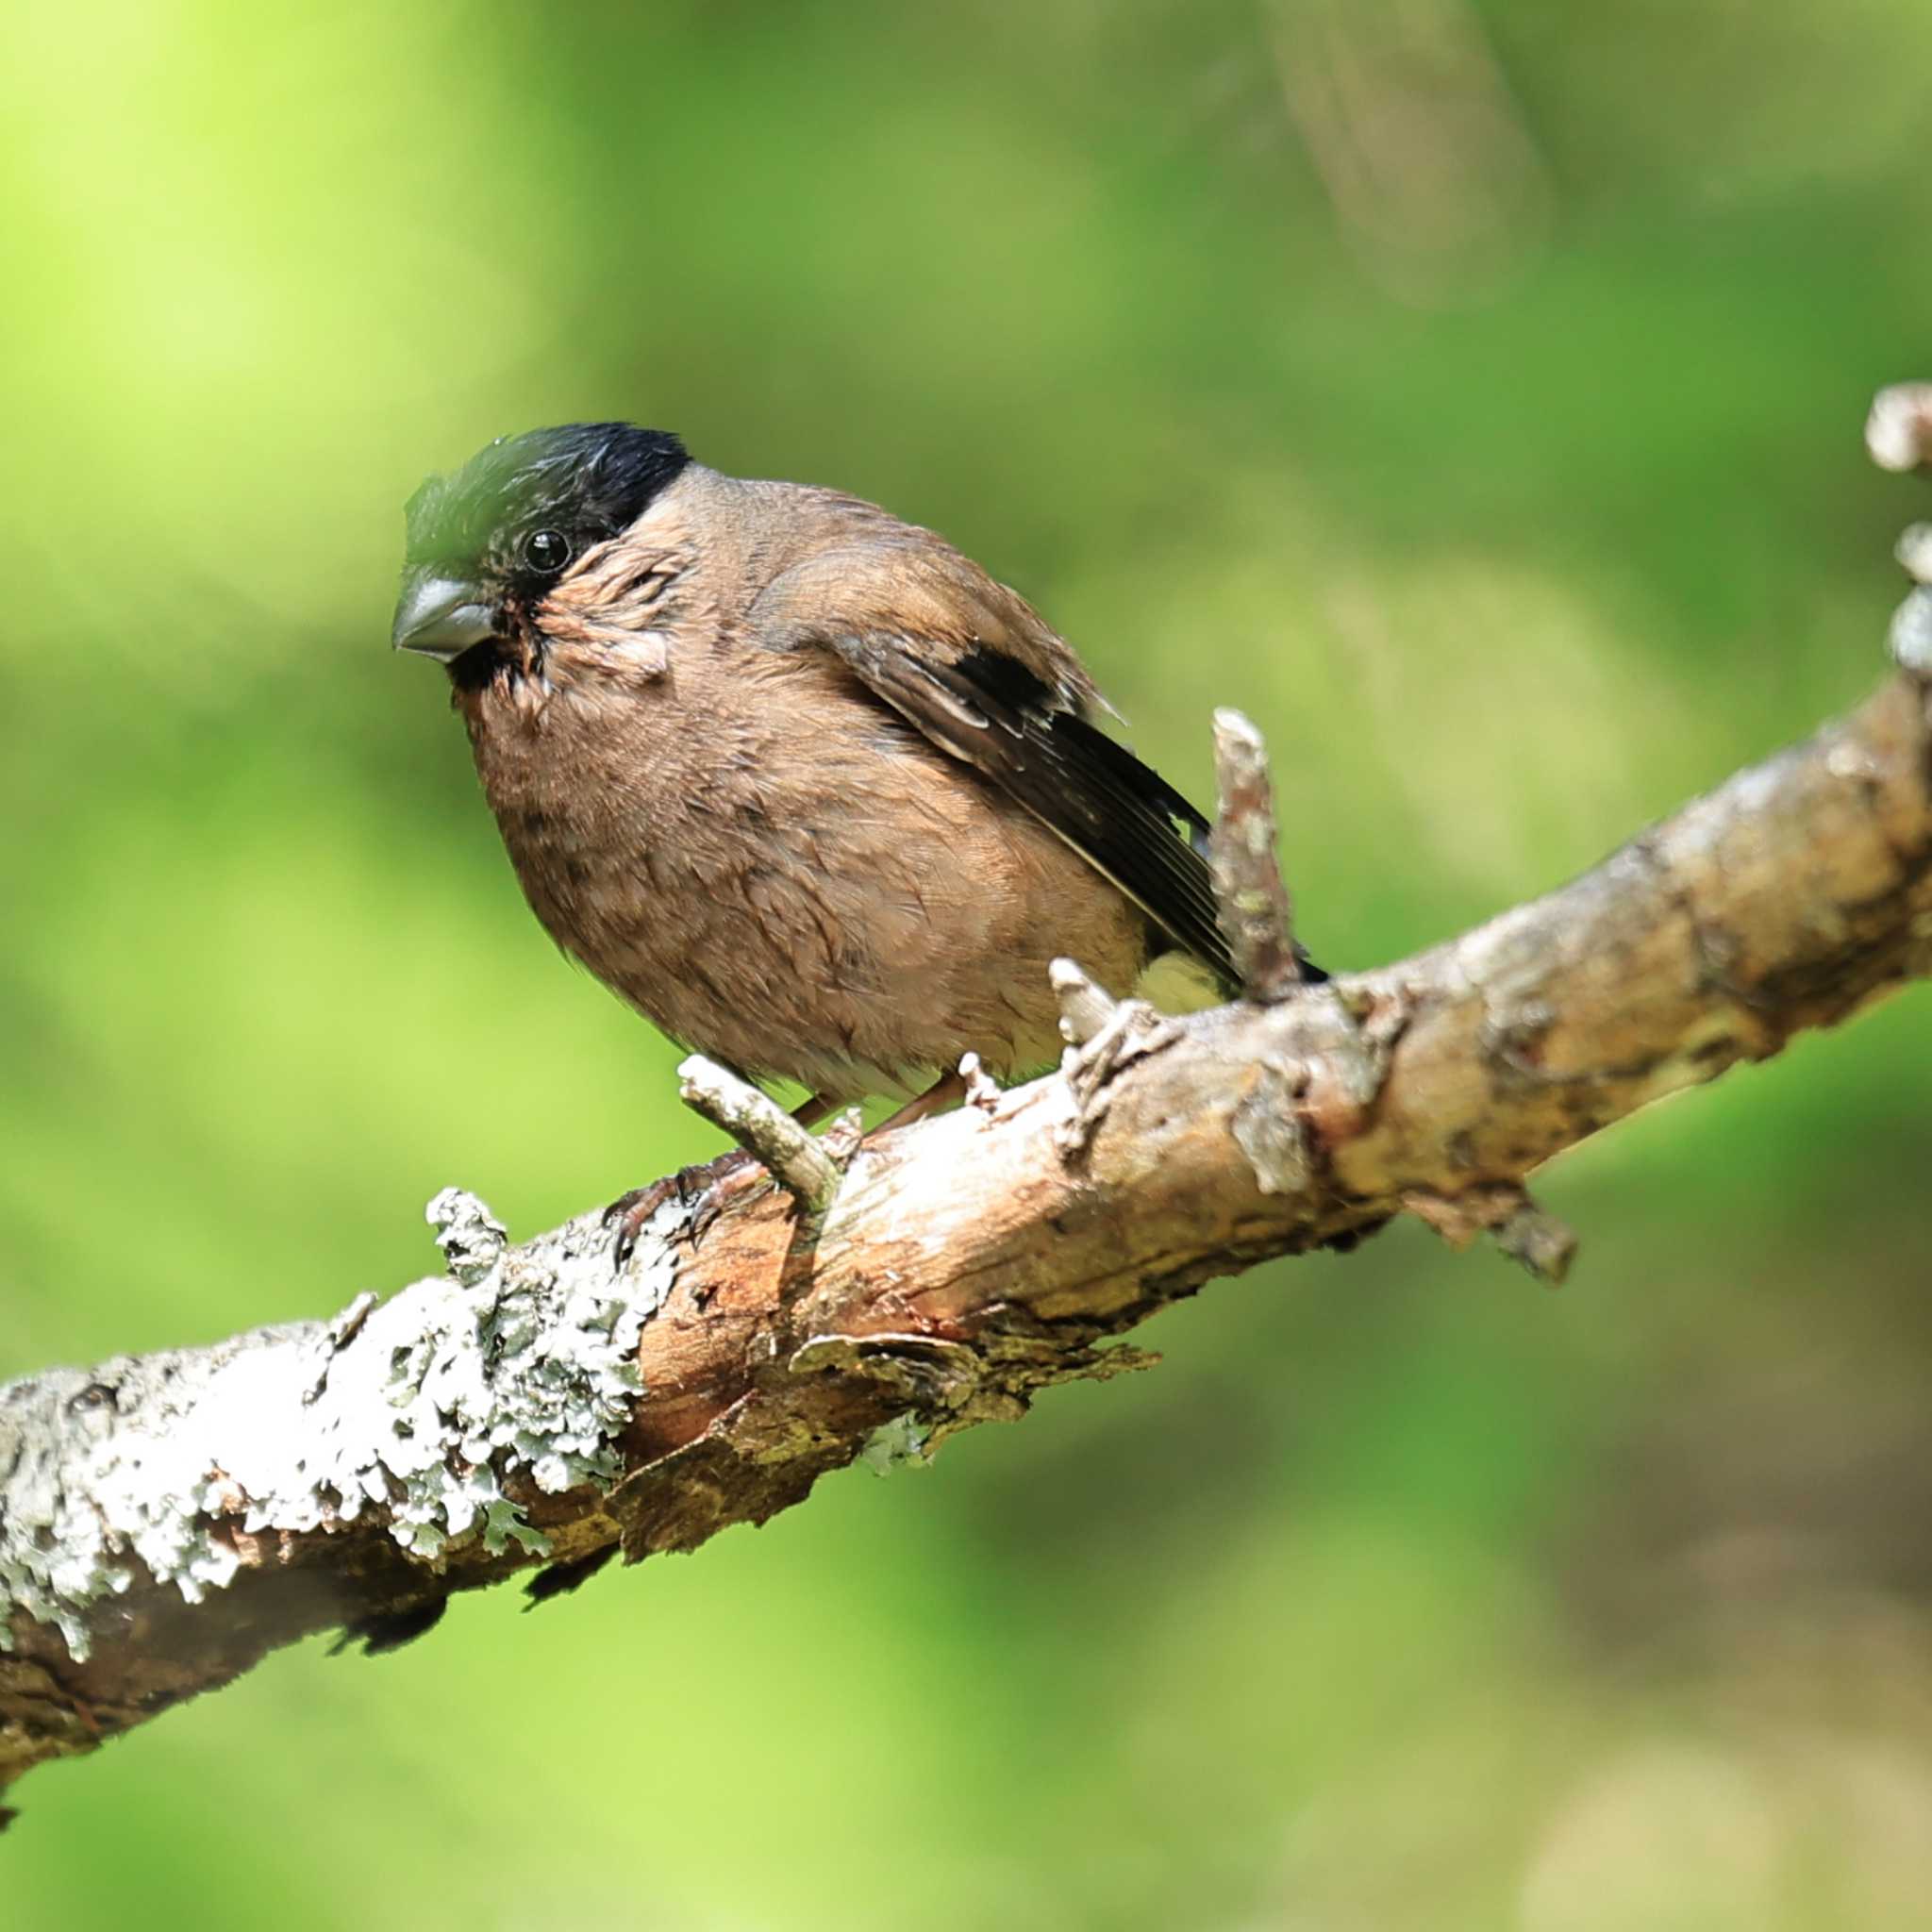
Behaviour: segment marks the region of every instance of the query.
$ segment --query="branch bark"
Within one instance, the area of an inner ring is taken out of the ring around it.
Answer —
[[[43,1759],[79,1753],[248,1668],[273,1648],[331,1626],[380,1649],[427,1629],[449,1595],[543,1564],[533,1596],[575,1587],[608,1557],[691,1549],[731,1523],[761,1522],[855,1458],[922,1457],[957,1429],[1019,1416],[1042,1387],[1143,1365],[1138,1351],[1102,1345],[1203,1282],[1274,1256],[1353,1242],[1407,1210],[1458,1245],[1486,1231],[1538,1273],[1559,1275],[1574,1241],[1527,1200],[1524,1179],[1552,1156],[1650,1102],[1778,1051],[1797,1030],[1832,1024],[1932,967],[1932,741],[1924,685],[1901,674],[1849,718],[1730,780],[1562,889],[1409,960],[1283,998],[1170,1022],[1097,995],[1059,1074],[1004,1093],[980,1080],[966,1107],[863,1144],[823,1214],[775,1186],[745,1197],[689,1245],[671,1205],[650,1223],[621,1275],[595,1214],[514,1248],[475,1198],[451,1191],[431,1206],[451,1273],[321,1323],[263,1330],[202,1349],[42,1374],[0,1392],[0,1786]]]

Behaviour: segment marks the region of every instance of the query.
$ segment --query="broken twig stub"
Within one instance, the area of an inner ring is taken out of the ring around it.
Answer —
[[[1059,1004],[1059,1033],[1070,1047],[1079,1048],[1101,1033],[1114,1015],[1115,1004],[1109,994],[1090,978],[1074,960],[1059,957],[1049,963],[1049,979]]]
[[[804,1126],[767,1094],[704,1056],[691,1056],[679,1065],[679,1092],[684,1103],[711,1122],[762,1163],[774,1179],[810,1211],[824,1211],[837,1194],[842,1175],[836,1161]]]

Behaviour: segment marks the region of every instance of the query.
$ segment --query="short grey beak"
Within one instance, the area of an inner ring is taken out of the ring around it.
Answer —
[[[392,623],[392,647],[415,652],[448,662],[475,644],[495,634],[497,621],[479,587],[473,582],[438,575],[420,569],[406,575]]]

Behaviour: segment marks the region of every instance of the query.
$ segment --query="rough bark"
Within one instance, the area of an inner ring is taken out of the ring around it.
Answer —
[[[541,1564],[534,1594],[574,1587],[608,1556],[691,1549],[728,1524],[763,1521],[856,1457],[917,1457],[959,1427],[1020,1415],[1042,1386],[1141,1365],[1146,1357],[1105,1342],[1206,1281],[1273,1256],[1352,1241],[1407,1210],[1458,1244],[1487,1231],[1537,1273],[1559,1275],[1574,1243],[1523,1192],[1540,1163],[1639,1108],[1851,1014],[1932,966],[1932,742],[1924,685],[1900,675],[1847,720],[1730,780],[1557,891],[1401,964],[1176,1022],[1067,980],[1069,1052],[1061,1073],[1003,1094],[975,1073],[965,1107],[860,1146],[827,1208],[776,1187],[739,1199],[691,1245],[667,1205],[618,1275],[595,1215],[513,1248],[478,1203],[452,1191],[430,1208],[451,1272],[323,1323],[270,1329],[193,1350],[36,1375],[0,1394],[0,1787],[40,1760],[77,1753],[242,1672],[275,1646],[333,1626],[379,1648],[425,1630],[449,1594]],[[1251,935],[1248,958],[1280,960],[1265,931]]]

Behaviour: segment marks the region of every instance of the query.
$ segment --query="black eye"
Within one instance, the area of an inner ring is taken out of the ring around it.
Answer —
[[[531,568],[544,575],[561,572],[571,559],[571,544],[565,536],[554,529],[541,529],[527,536],[523,546],[525,562]]]

